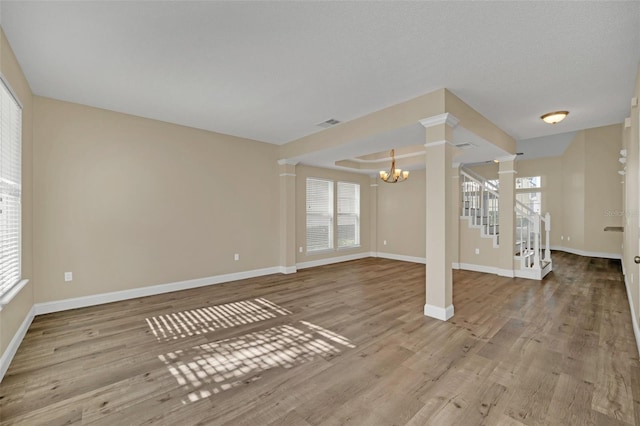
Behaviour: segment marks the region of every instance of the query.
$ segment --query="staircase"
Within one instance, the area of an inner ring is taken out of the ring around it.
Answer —
[[[552,263],[550,249],[550,234],[551,218],[548,212],[543,216],[532,210],[527,206],[516,200],[515,210],[516,218],[516,230],[515,234],[516,242],[516,250],[514,258],[515,262],[514,267],[516,271],[521,271],[515,276],[540,280],[552,270]],[[542,241],[543,233],[545,245],[543,250]]]
[[[543,216],[515,199],[515,230],[514,261],[513,268],[515,276],[525,278],[540,280],[553,269],[549,246],[549,239],[551,219],[549,213]],[[461,177],[461,218],[467,220],[469,227],[480,229],[480,238],[493,238],[493,248],[499,248],[499,182],[495,180],[488,180],[468,169],[462,168],[460,173]],[[543,250],[542,239],[544,235],[545,248]]]
[[[462,208],[461,217],[469,219],[469,226],[479,228],[483,238],[492,238],[494,248],[499,247],[499,191],[496,183],[485,179],[468,169],[461,169],[461,176]]]

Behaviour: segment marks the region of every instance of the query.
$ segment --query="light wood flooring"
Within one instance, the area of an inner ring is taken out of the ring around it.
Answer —
[[[0,386],[0,423],[34,425],[79,424],[130,425],[148,424],[275,425],[640,425],[640,370],[628,303],[619,262],[554,252],[554,272],[541,282],[454,270],[454,316],[448,323],[423,317],[425,266],[382,259],[366,259],[304,270],[292,275],[270,276],[36,317]]]

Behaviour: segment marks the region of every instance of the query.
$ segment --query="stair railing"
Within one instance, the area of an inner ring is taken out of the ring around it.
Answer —
[[[550,234],[551,218],[548,212],[543,216],[533,210],[521,202],[516,199],[516,204],[514,209],[516,214],[516,238],[518,239],[519,253],[521,264],[521,269],[541,269],[541,260],[547,262],[551,262],[550,247]],[[542,234],[541,230],[544,225],[545,243],[544,255],[542,258],[541,238]]]
[[[494,236],[498,234],[499,210],[499,194],[497,185],[485,179],[466,169],[461,169],[461,216],[470,218],[472,225],[481,227],[481,232],[485,235]]]

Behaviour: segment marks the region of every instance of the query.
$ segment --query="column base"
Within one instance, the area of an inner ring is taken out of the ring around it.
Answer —
[[[443,321],[447,321],[449,319],[454,316],[454,306],[450,305],[445,308],[440,307],[433,305],[425,304],[424,309],[424,315],[430,317],[438,319]]]

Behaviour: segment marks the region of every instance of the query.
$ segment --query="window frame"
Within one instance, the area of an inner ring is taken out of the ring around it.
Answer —
[[[28,281],[22,279],[22,249],[23,245],[22,236],[23,225],[22,214],[22,188],[23,106],[15,92],[4,75],[0,74],[0,116],[0,208],[5,216],[0,215],[0,245],[5,246],[7,242],[11,238],[9,233],[15,233],[17,240],[16,247],[12,247],[8,254],[0,253],[0,273],[4,274],[4,271],[13,271],[6,282],[0,275],[0,309],[12,299]],[[9,120],[6,131],[10,138],[15,137],[15,141],[11,141],[8,148],[2,144],[2,138],[5,109],[3,105],[5,101],[13,104],[10,111],[11,115],[16,114],[17,119],[12,116]],[[8,165],[10,171],[2,172],[3,164]],[[3,159],[4,154],[9,150],[9,158]],[[10,263],[4,264],[2,260],[12,259]],[[12,215],[15,223],[11,223],[11,216],[7,215]],[[16,176],[9,176],[10,172]],[[13,198],[13,202],[9,201]]]
[[[354,182],[338,181],[336,183],[337,195],[336,210],[335,214],[336,218],[336,233],[337,249],[340,250],[360,247],[361,226],[360,223],[361,197],[361,185]],[[340,218],[341,214],[344,217],[354,217],[354,243],[350,245],[340,245]],[[356,189],[355,191],[356,195],[353,200],[354,204],[354,213],[341,213],[340,192],[340,185],[347,185],[352,186]]]

